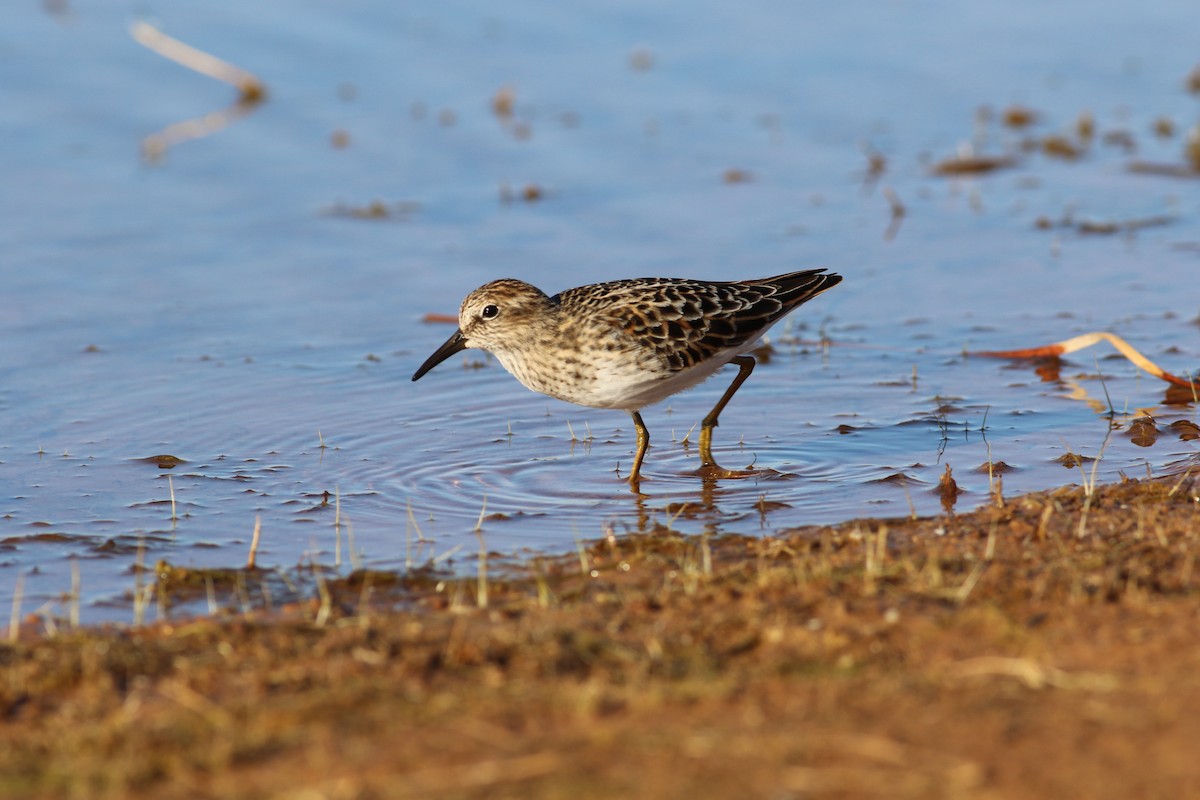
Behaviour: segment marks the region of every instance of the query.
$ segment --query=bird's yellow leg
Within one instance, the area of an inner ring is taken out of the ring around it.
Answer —
[[[712,431],[718,424],[719,415],[740,387],[748,378],[756,363],[751,356],[737,356],[730,361],[739,367],[739,372],[718,402],[702,421],[699,442],[701,461],[701,472],[728,477],[738,474],[721,468],[717,465],[711,451]]]
[[[640,481],[640,470],[649,442],[649,433],[638,411],[630,411],[635,428],[637,439],[637,448],[632,469],[628,478],[630,485],[636,489]]]

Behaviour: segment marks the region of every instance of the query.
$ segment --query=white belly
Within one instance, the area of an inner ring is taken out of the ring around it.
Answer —
[[[627,358],[603,360],[592,366],[583,380],[572,379],[572,370],[565,368],[539,374],[527,369],[525,364],[506,363],[507,359],[500,358],[502,365],[529,389],[569,402],[591,407],[620,409],[633,411],[658,402],[705,380],[744,350],[731,349],[686,370],[675,372],[666,371],[657,365],[640,364]]]

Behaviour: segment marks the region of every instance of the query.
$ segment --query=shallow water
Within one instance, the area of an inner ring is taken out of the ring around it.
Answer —
[[[1199,366],[1200,181],[1129,173],[1130,160],[1183,164],[1184,132],[1196,123],[1197,97],[1186,92],[1200,10],[1183,3],[936,3],[928,5],[744,3],[438,5],[417,12],[370,0],[347,7],[271,2],[11,9],[0,49],[5,186],[0,195],[0,421],[0,599],[23,580],[22,610],[59,614],[77,562],[85,620],[129,620],[135,562],[238,566],[261,519],[260,564],[400,567],[430,559],[471,569],[478,521],[487,547],[500,553],[565,552],[579,539],[666,523],[684,531],[764,532],[811,523],[940,511],[937,481],[949,464],[968,508],[988,500],[988,462],[1004,462],[1006,494],[1092,479],[1092,466],[1064,468],[1064,452],[1098,456],[1097,479],[1180,473],[1197,463],[1197,446],[1169,423],[1197,419],[1195,402],[1165,405],[1164,386],[1100,347],[1069,357],[1058,379],[1043,380],[1032,366],[962,354],[1043,344],[1091,330],[1114,330],[1176,374]],[[639,274],[724,279],[765,275],[824,265],[847,279],[772,332],[774,351],[723,414],[714,445],[725,465],[770,468],[780,474],[704,487],[688,434],[722,391],[733,370],[644,413],[653,438],[640,499],[618,480],[631,459],[634,433],[625,413],[577,408],[529,393],[480,352],[457,356],[414,384],[410,374],[452,329],[422,322],[425,313],[453,313],[466,291],[497,276],[521,277],[549,290]],[[231,104],[234,90],[170,63],[133,42],[127,28],[144,9],[169,33],[254,71],[268,84],[268,101],[218,133],[173,147],[153,165],[138,155],[142,137]],[[1021,140],[1072,132],[1081,113],[1092,114],[1098,134],[1078,160],[1022,151]],[[1017,166],[981,176],[935,177],[930,167],[963,147],[1018,157]],[[1059,222],[1162,219],[1163,223],[1098,236]],[[1160,433],[1152,443],[1129,436],[1128,422],[1140,408],[1155,415]],[[1035,109],[1040,120],[1023,131],[1003,126],[997,114],[1012,104]],[[511,117],[496,114],[492,100],[507,86],[516,100]],[[378,200],[387,213],[374,219],[348,213]],[[185,460],[169,471],[146,459],[163,453]],[[886,158],[882,175],[868,175],[868,152]],[[1113,142],[1117,131],[1134,140],[1134,153]],[[893,219],[887,191],[907,210]]]

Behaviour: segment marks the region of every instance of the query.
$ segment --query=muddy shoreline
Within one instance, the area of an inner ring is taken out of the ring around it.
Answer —
[[[446,580],[427,574],[376,582],[364,603],[364,576],[326,585],[323,596],[278,610],[142,627],[81,629],[0,644],[0,795],[7,797],[562,797],[654,796],[874,797],[1185,796],[1200,791],[1194,742],[1200,737],[1200,576],[1200,478],[1183,476],[1003,498],[975,512],[916,519],[864,520],[756,537],[687,537],[664,530],[594,542],[570,558],[539,559],[503,578]]]

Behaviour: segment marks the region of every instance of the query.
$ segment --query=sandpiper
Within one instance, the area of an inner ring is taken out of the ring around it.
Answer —
[[[701,475],[719,477],[740,474],[718,468],[711,451],[712,431],[722,410],[753,370],[756,361],[746,353],[770,327],[798,306],[838,284],[842,276],[817,269],[752,280],[724,282],[663,278],[626,279],[573,288],[552,296],[523,281],[512,279],[493,280],[470,293],[460,306],[459,329],[418,368],[411,380],[416,381],[448,357],[468,347],[487,350],[528,389],[583,406],[626,410],[631,414],[637,435],[637,449],[628,480],[636,490],[650,437],[639,410],[703,381],[728,362],[738,365],[739,373],[700,425]]]

